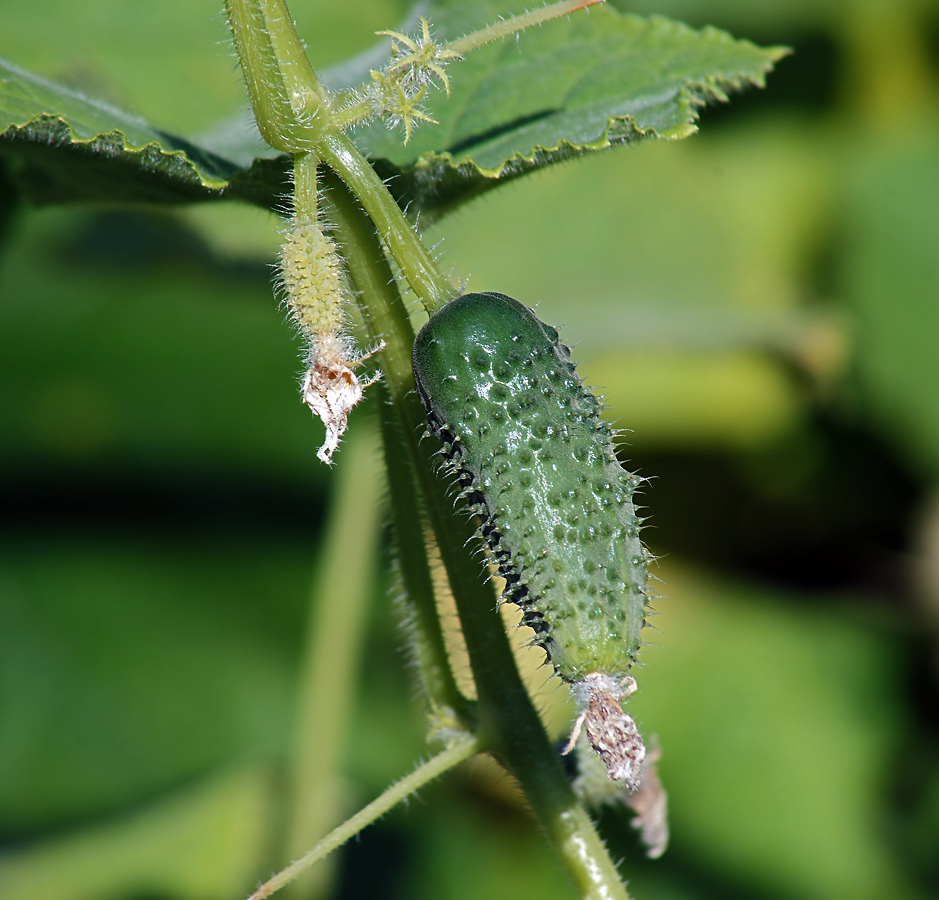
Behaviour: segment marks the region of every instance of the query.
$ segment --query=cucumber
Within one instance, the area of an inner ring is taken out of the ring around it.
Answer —
[[[582,724],[593,747],[603,758],[611,778],[635,790],[645,749],[633,720],[623,712],[618,702],[636,689],[629,671],[635,661],[648,604],[647,577],[648,555],[639,538],[641,524],[632,497],[643,479],[623,469],[616,457],[612,431],[600,415],[600,401],[584,387],[556,330],[540,321],[528,307],[500,293],[470,293],[457,298],[436,312],[419,332],[414,346],[413,367],[417,391],[426,410],[430,431],[444,443],[448,471],[458,481],[472,511],[481,518],[481,531],[507,585],[503,598],[518,605],[561,679],[570,684],[580,712],[569,747],[573,746]]]

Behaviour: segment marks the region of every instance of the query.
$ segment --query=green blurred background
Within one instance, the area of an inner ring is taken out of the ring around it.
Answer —
[[[600,824],[637,898],[926,898],[939,896],[939,250],[939,6],[926,0],[643,0],[620,8],[671,16],[795,50],[759,90],[702,113],[701,134],[681,144],[651,144],[565,165],[506,186],[437,225],[428,238],[469,287],[515,295],[563,330],[588,383],[601,386],[628,442],[624,455],[653,480],[647,498],[662,596],[632,707],[644,731],[660,735],[673,829],[672,849],[658,863],[644,861],[622,809],[603,813]],[[322,431],[297,400],[298,349],[270,292],[277,220],[259,210],[222,205],[173,211],[126,207],[30,209],[3,200],[0,293],[0,896],[5,900],[210,900],[239,897],[280,864],[286,766],[309,603],[334,476],[314,459]],[[0,56],[138,113],[165,130],[194,138],[246,106],[217,3],[205,0],[38,2],[3,5]],[[334,871],[336,897],[568,899],[573,892],[503,776],[477,762],[447,777],[348,846]],[[342,802],[351,812],[428,752],[385,575],[375,585],[342,774]],[[315,63],[324,67],[370,45],[373,31],[395,25],[406,8],[393,0],[332,4],[296,0],[291,5]],[[369,429],[367,408],[352,423]]]

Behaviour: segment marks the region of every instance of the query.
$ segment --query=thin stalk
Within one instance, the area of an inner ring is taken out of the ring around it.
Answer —
[[[475,702],[463,696],[454,678],[442,630],[423,527],[424,515],[418,488],[414,480],[406,441],[401,433],[400,421],[387,391],[382,384],[380,389],[384,395],[381,412],[381,425],[386,464],[390,473],[389,494],[396,543],[398,570],[403,594],[401,603],[405,614],[404,626],[410,649],[429,706],[431,737],[456,731],[473,732],[477,721]]]
[[[371,219],[405,278],[430,315],[458,294],[456,287],[444,276],[382,181],[365,158],[346,135],[336,132],[324,135],[319,147],[322,158],[340,177],[358,199]],[[407,359],[409,368],[410,353],[408,349]]]
[[[444,45],[442,51],[462,55],[484,45],[533,27],[600,3],[605,0],[563,0],[559,2],[534,9],[519,15],[500,20],[485,28],[476,31]]]
[[[479,752],[480,746],[474,737],[464,736],[420,766],[412,773],[388,788],[377,798],[329,834],[309,851],[269,880],[250,896],[247,900],[263,900],[294,879],[311,866],[328,855],[409,796],[434,779]]]
[[[341,818],[341,763],[344,756],[364,640],[364,629],[371,584],[375,573],[381,517],[380,466],[376,436],[365,424],[346,445],[338,466],[338,481],[325,527],[326,541],[317,569],[311,594],[303,661],[299,679],[296,720],[289,776],[290,810],[286,845],[288,859],[299,855]],[[304,896],[320,894],[312,885],[306,885]],[[325,870],[319,870],[319,887],[324,886]]]
[[[396,283],[372,225],[336,174],[326,173],[323,179],[336,226],[336,236],[352,281],[360,297],[385,298],[381,303],[371,302],[365,321],[369,342],[386,344],[379,353],[383,373],[379,389],[386,395],[380,414],[384,447],[389,474],[389,490],[402,580],[408,612],[412,650],[435,719],[442,721],[454,717],[467,729],[476,720],[473,705],[461,694],[453,677],[440,624],[421,523],[423,519],[419,491],[414,482],[413,444],[407,437],[424,424],[414,416],[409,354],[415,335],[399,295]],[[374,306],[380,306],[379,315],[370,314]]]
[[[293,204],[294,218],[298,221],[316,221],[318,206],[318,156],[312,152],[298,154],[294,158],[294,168],[293,172],[294,190]]]

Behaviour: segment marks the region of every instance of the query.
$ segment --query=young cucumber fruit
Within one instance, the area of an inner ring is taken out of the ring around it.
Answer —
[[[504,598],[519,605],[560,677],[571,685],[580,712],[569,748],[583,727],[613,779],[635,789],[645,751],[634,722],[621,709],[618,701],[635,691],[635,680],[628,674],[640,646],[647,603],[647,554],[641,543],[633,495],[642,479],[624,470],[616,459],[611,428],[601,419],[598,399],[585,389],[556,330],[540,321],[527,306],[498,293],[473,293],[456,298],[433,315],[417,335],[413,357],[415,381],[432,431],[445,444],[449,470],[457,479],[507,584]]]

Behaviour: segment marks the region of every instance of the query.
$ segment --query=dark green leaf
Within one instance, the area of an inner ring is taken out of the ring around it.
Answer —
[[[759,48],[712,28],[697,31],[661,18],[643,19],[599,7],[526,33],[516,42],[504,41],[475,52],[451,68],[453,92],[449,98],[439,92],[427,102],[439,125],[422,127],[407,146],[380,122],[360,127],[355,137],[390,184],[400,203],[429,219],[501,182],[572,157],[648,138],[678,139],[694,132],[698,107],[709,101],[726,99],[726,92],[761,82],[784,50]],[[285,184],[286,159],[272,158],[250,131],[209,141],[223,154],[209,152],[109,106],[0,62],[0,153],[7,158],[13,182],[35,203],[95,198],[174,203],[234,196],[266,207],[276,207]],[[440,39],[452,39],[495,20],[507,10],[496,0],[469,5],[443,0],[428,11]],[[367,80],[369,69],[382,64],[375,50],[325,75],[324,81],[339,88]]]
[[[0,157],[5,158],[11,181],[35,204],[81,200],[109,200],[175,203],[231,196],[270,206],[283,189],[284,164],[260,160],[246,172],[225,159],[153,127],[141,119],[116,108],[30,74],[4,61],[0,63]]]
[[[426,222],[504,181],[577,156],[647,139],[681,139],[695,132],[699,108],[709,102],[726,100],[728,92],[763,83],[765,76],[787,51],[782,47],[763,49],[713,28],[698,30],[658,17],[623,16],[610,7],[596,7],[522,34],[516,42],[509,40],[476,51],[450,67],[451,96],[438,92],[428,98],[427,109],[438,124],[421,126],[408,145],[402,145],[403,135],[376,121],[359,127],[354,136],[403,206]],[[472,4],[441,0],[426,10],[438,40],[451,40],[494,21],[507,13],[505,4],[495,0]],[[386,58],[378,47],[343,65],[323,73],[323,81],[336,90],[369,81],[369,70],[381,67]],[[226,142],[226,150],[238,159],[261,149],[255,140],[241,143]]]

